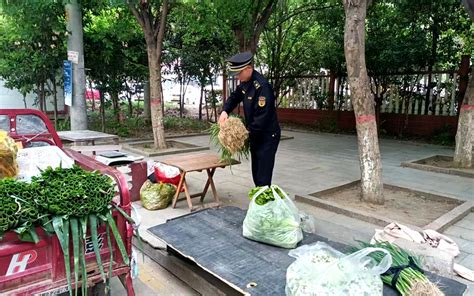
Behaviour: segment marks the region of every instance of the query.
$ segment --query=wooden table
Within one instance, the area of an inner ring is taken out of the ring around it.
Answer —
[[[235,160],[231,162],[224,162],[220,160],[219,156],[213,153],[198,153],[196,154],[172,157],[160,161],[160,162],[168,165],[177,167],[180,171],[180,179],[172,204],[173,208],[175,208],[180,195],[182,188],[184,188],[184,192],[190,211],[192,211],[203,208],[204,206],[195,207],[192,203],[192,197],[200,197],[201,204],[202,203],[210,186],[212,191],[215,202],[205,207],[210,207],[219,206],[220,202],[213,179],[216,168],[223,168],[229,165],[241,164]],[[202,192],[194,194],[190,194],[186,180],[186,174],[192,172],[200,172],[205,170],[207,173],[207,181]]]
[[[60,139],[73,142],[73,145],[77,145],[79,143],[84,143],[88,144],[95,145],[95,141],[102,140],[112,140],[115,145],[119,145],[119,137],[116,135],[100,132],[88,130],[79,130],[75,131],[62,131],[58,132]]]

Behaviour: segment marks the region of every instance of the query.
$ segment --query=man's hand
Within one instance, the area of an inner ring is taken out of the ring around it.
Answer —
[[[220,116],[218,120],[218,123],[221,127],[223,123],[228,119],[228,115],[226,111],[223,111]]]

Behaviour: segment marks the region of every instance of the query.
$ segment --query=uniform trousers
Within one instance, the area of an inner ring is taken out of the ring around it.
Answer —
[[[250,133],[249,138],[252,168],[252,174],[255,186],[260,186],[271,185],[273,170],[275,161],[275,157],[281,135],[280,131],[272,133],[268,132],[256,133]]]

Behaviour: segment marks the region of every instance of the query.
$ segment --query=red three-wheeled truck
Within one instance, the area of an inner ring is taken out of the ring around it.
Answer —
[[[7,232],[0,241],[0,295],[55,295],[68,292],[63,253],[59,242],[56,236],[47,234],[38,226],[37,231],[40,239],[37,244],[20,241],[15,232]],[[125,176],[117,170],[101,163],[90,157],[69,149],[64,148],[54,128],[48,118],[40,111],[28,109],[0,109],[0,129],[8,132],[9,136],[26,148],[53,145],[58,147],[78,165],[87,170],[96,170],[113,178],[116,184],[117,192],[113,202],[129,215],[131,211],[130,195]],[[98,268],[93,249],[89,248],[86,240],[85,249],[88,291],[92,295],[99,295],[104,293],[104,283]],[[124,265],[117,243],[112,239],[113,262],[112,275],[119,277],[129,295],[134,295],[130,266]],[[129,257],[131,257],[133,226],[120,214],[115,210],[113,216]],[[110,253],[104,227],[100,227],[98,231],[100,254],[103,265],[107,274],[110,261]],[[77,284],[81,285],[81,279]],[[73,263],[71,259],[71,268]]]

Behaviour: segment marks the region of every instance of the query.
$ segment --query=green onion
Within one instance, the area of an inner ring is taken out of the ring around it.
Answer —
[[[405,267],[400,272],[394,288],[400,292],[402,296],[409,295],[434,295],[432,296],[444,295],[437,285],[431,282],[424,274],[421,270],[419,259],[413,256],[404,250],[395,245],[386,242],[382,242],[374,244],[359,241],[361,248],[371,247],[382,248],[388,251],[392,257],[392,264],[391,268],[398,269],[396,268]],[[380,276],[383,282],[391,286],[395,274],[386,272]],[[374,252],[369,255],[378,262],[380,262],[384,256],[381,252]]]

